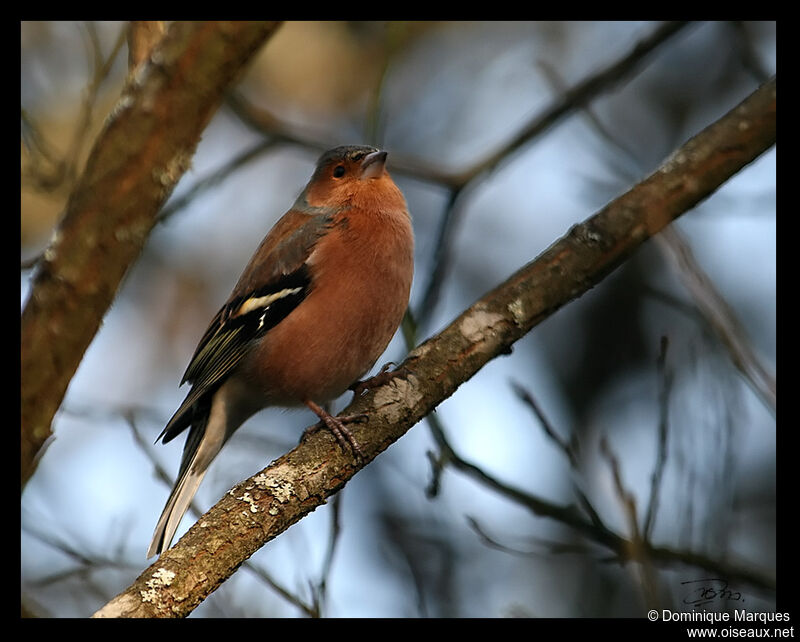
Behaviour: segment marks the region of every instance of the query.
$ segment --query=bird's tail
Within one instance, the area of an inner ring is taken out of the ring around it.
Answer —
[[[147,558],[159,554],[170,547],[173,538],[182,518],[188,509],[199,486],[207,471],[207,468],[199,470],[190,464],[180,476],[173,489],[156,526],[151,543],[147,552]]]
[[[192,424],[185,444],[178,478],[159,519],[147,554],[147,558],[160,554],[169,547],[182,518],[188,509],[195,494],[207,471],[210,464],[222,448],[227,438],[224,419],[212,412],[203,412],[196,416]]]

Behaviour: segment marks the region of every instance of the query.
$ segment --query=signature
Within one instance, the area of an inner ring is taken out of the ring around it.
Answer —
[[[729,588],[729,583],[727,580],[718,578],[705,578],[703,579],[683,581],[680,585],[688,587],[689,591],[683,598],[683,603],[692,606],[696,608],[707,605],[715,601],[723,601],[728,600],[732,601],[745,602],[744,598],[741,592]]]

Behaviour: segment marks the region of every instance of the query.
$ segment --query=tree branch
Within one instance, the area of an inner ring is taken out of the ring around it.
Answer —
[[[424,327],[433,314],[441,286],[444,281],[450,257],[450,248],[457,224],[463,215],[463,204],[480,183],[481,179],[489,175],[499,165],[575,110],[586,107],[594,99],[611,88],[643,64],[646,58],[658,48],[690,25],[685,22],[665,22],[644,38],[636,43],[632,49],[610,64],[596,71],[575,85],[562,91],[543,112],[538,113],[522,126],[511,139],[482,159],[462,171],[451,174],[445,182],[451,190],[448,205],[440,225],[435,246],[434,266],[417,311],[418,323]]]
[[[657,171],[583,223],[575,226],[541,255],[462,313],[450,326],[410,352],[400,376],[354,400],[343,412],[349,414],[368,413],[368,421],[352,428],[369,462],[450,396],[492,358],[507,353],[514,342],[553,312],[590,289],[629,257],[642,243],[715,191],[723,183],[773,145],[776,138],[776,81],[774,77],[738,106],[678,149]],[[186,616],[256,551],[319,506],[342,487],[363,466],[341,450],[328,431],[319,431],[256,475],[234,487],[185,534],[128,588],[96,613],[95,617],[163,617]],[[708,568],[710,561],[691,553],[674,554],[670,549],[652,549],[647,552],[654,560],[676,559]],[[568,523],[593,539],[593,524],[571,510]],[[616,546],[618,536],[609,532],[603,544]],[[564,516],[556,511],[548,516],[558,519]]]
[[[127,82],[117,106],[95,144],[82,175],[70,197],[62,220],[40,264],[21,318],[21,478],[23,486],[34,470],[36,455],[51,432],[51,422],[68,385],[130,265],[137,258],[156,219],[156,215],[187,167],[202,132],[224,98],[224,93],[278,24],[273,22],[176,22]]]
[[[129,52],[128,61],[129,69],[133,72],[138,65],[147,60],[152,50],[162,38],[165,30],[165,26],[163,21],[134,21],[129,22],[127,35]]]

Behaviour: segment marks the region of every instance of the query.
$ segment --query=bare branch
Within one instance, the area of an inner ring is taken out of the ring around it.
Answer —
[[[158,222],[163,222],[207,191],[218,185],[238,169],[260,156],[275,145],[277,141],[261,141],[234,157],[222,167],[203,178],[195,182],[187,192],[172,200],[158,213]]]
[[[525,389],[519,384],[512,382],[512,386],[517,396],[533,410],[546,434],[564,454],[574,473],[578,473],[579,459],[579,444],[574,434],[568,441],[559,436],[552,424],[548,419],[530,392]],[[605,525],[584,491],[579,480],[573,475],[573,490],[580,505],[585,511],[595,526],[601,529],[605,529]]]
[[[651,547],[648,541],[642,537],[638,522],[637,509],[635,498],[632,493],[625,488],[618,460],[604,437],[600,444],[600,451],[609,463],[614,483],[614,487],[628,525],[630,536],[624,543],[626,558],[638,562],[638,571],[644,599],[649,610],[658,606],[657,592],[655,575],[649,553]]]
[[[285,122],[265,108],[254,105],[240,92],[232,91],[227,98],[226,104],[239,119],[249,127],[267,137],[274,142],[293,143],[316,151],[321,152],[333,146],[335,141],[321,132],[312,133]]]
[[[468,516],[467,521],[469,526],[478,536],[483,543],[490,547],[513,555],[524,556],[560,555],[563,554],[582,554],[584,555],[592,553],[591,547],[585,544],[567,543],[548,540],[541,538],[527,538],[542,549],[538,550],[523,551],[502,543],[488,533],[484,527],[474,518]]]
[[[669,422],[669,404],[673,381],[673,375],[666,362],[668,340],[665,335],[661,340],[660,352],[657,363],[659,382],[659,412],[658,441],[656,459],[654,470],[651,480],[651,490],[643,529],[645,540],[650,538],[657,514],[662,478],[667,459],[667,442]]]
[[[84,26],[85,34],[88,40],[89,78],[84,90],[80,108],[67,150],[62,155],[47,141],[30,114],[22,110],[22,134],[29,156],[23,167],[22,177],[23,183],[31,186],[40,191],[50,193],[73,188],[87,142],[87,136],[93,121],[93,114],[100,88],[107,79],[124,41],[124,30],[120,32],[108,56],[103,56],[96,27],[93,22],[87,22]]]
[[[128,60],[129,69],[132,71],[141,63],[147,59],[153,49],[163,36],[165,32],[165,26],[163,21],[130,21],[128,32],[128,47],[129,51]]]
[[[21,477],[23,485],[32,473],[35,455],[50,433],[51,420],[126,271],[140,253],[160,209],[189,164],[201,133],[221,102],[225,92],[263,42],[276,30],[278,24],[267,22],[217,23],[175,22],[154,51],[149,64],[128,81],[117,107],[94,145],[83,174],[70,197],[63,219],[41,262],[21,317]]]
[[[559,96],[549,108],[525,125],[512,140],[480,162],[474,165],[460,176],[457,185],[464,185],[472,181],[478,175],[493,169],[511,153],[526,144],[566,115],[585,106],[602,92],[607,91],[631,72],[652,52],[686,27],[689,23],[679,22],[666,22],[661,25],[651,34],[637,43],[629,53],[585,79]]]
[[[477,481],[529,510],[535,515],[552,519],[573,529],[595,545],[610,551],[613,559],[622,562],[648,560],[665,566],[678,565],[694,566],[752,586],[762,590],[775,591],[774,579],[763,576],[744,567],[710,558],[693,552],[654,546],[641,538],[636,542],[631,539],[620,536],[599,522],[587,521],[573,505],[560,505],[513,487],[490,476],[474,464],[465,460],[451,448],[442,434],[441,438],[448,452],[448,461],[454,467]],[[634,531],[634,538],[638,532],[638,526]],[[619,479],[619,488],[623,488]]]
[[[576,85],[560,93],[549,107],[522,126],[514,137],[485,158],[465,170],[445,176],[430,175],[451,188],[447,212],[440,227],[436,243],[436,253],[430,278],[417,313],[422,326],[432,313],[448,265],[451,241],[463,207],[462,203],[481,181],[501,163],[572,112],[582,108],[631,73],[657,48],[686,27],[688,23],[676,22],[667,22],[636,44],[631,50],[614,62],[592,74]],[[413,173],[413,166],[407,168],[401,159],[392,165],[408,173]]]
[[[342,413],[368,415],[368,421],[352,429],[367,458],[358,463],[325,431],[320,431],[256,475],[234,487],[185,534],[128,588],[96,613],[96,617],[141,616],[171,617],[187,615],[258,549],[326,501],[364,466],[432,411],[493,358],[508,351],[511,345],[553,312],[594,286],[646,241],[686,211],[715,191],[720,185],[774,144],[776,135],[776,79],[772,80],[676,151],[657,171],[579,226],[460,315],[450,326],[412,351],[402,366],[405,373],[355,399]],[[625,540],[607,530],[601,530],[573,507],[556,507],[489,478],[486,482],[526,503],[537,514],[555,518],[623,556],[627,549]],[[655,562],[686,562],[710,570],[731,568],[699,555],[647,546],[646,555]],[[737,578],[770,587],[771,581],[737,568]],[[478,476],[483,472],[463,461],[462,469]]]
[[[327,595],[328,581],[332,569],[335,553],[341,532],[341,494],[336,494],[331,503],[331,522],[327,548],[321,571],[319,580],[313,590],[315,609],[314,616],[318,618],[322,616]]]
[[[515,393],[524,403],[530,407],[538,419],[541,426],[547,436],[564,454],[572,467],[576,468],[578,463],[577,454],[577,446],[574,439],[568,441],[562,438],[556,431],[531,393],[520,384],[516,382],[512,382],[512,387]]]

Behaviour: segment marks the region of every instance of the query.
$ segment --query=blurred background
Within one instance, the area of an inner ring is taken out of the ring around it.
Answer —
[[[663,25],[645,22],[288,22],[267,44],[205,132],[202,142],[77,371],[53,424],[54,437],[21,498],[21,588],[23,609],[40,616],[88,617],[146,569],[145,550],[170,488],[162,474],[176,475],[184,438],[164,446],[152,444],[187,391],[177,386],[198,340],[262,237],[300,192],[322,150],[337,144],[372,143],[389,150],[389,168],[410,203],[417,241],[412,305],[418,344],[588,216],[653,171],[675,148],[732,108],[776,71],[776,24],[767,22],[693,23],[664,36],[656,48],[522,145],[504,154],[500,164],[454,192],[450,180],[506,147],[516,134],[562,101],[566,91],[626,58]],[[642,566],[615,562],[607,549],[556,520],[536,516],[516,500],[451,466],[435,464],[440,450],[425,420],[354,478],[337,497],[267,545],[193,613],[202,616],[457,617],[642,617],[648,605],[690,611],[692,580],[729,580],[729,593],[718,590],[704,609],[774,610],[776,565],[776,436],[774,395],[776,364],[775,152],[774,147],[674,225],[675,234],[652,240],[598,286],[539,325],[505,357],[494,360],[436,410],[437,427],[457,454],[495,480],[558,506],[577,504],[582,494],[606,526],[626,538],[632,535],[625,495],[633,497],[639,527],[653,545],[716,559],[731,578],[678,562]],[[36,258],[46,246],[94,139],[119,95],[128,71],[124,22],[22,22],[21,27],[21,306],[25,304]],[[205,511],[229,488],[292,448],[314,418],[310,412],[271,409],[258,414],[236,433],[209,471],[195,501]],[[408,348],[400,332],[378,364],[402,360]],[[744,362],[761,376],[744,376],[735,362]],[[179,536],[197,519],[186,515]]]

